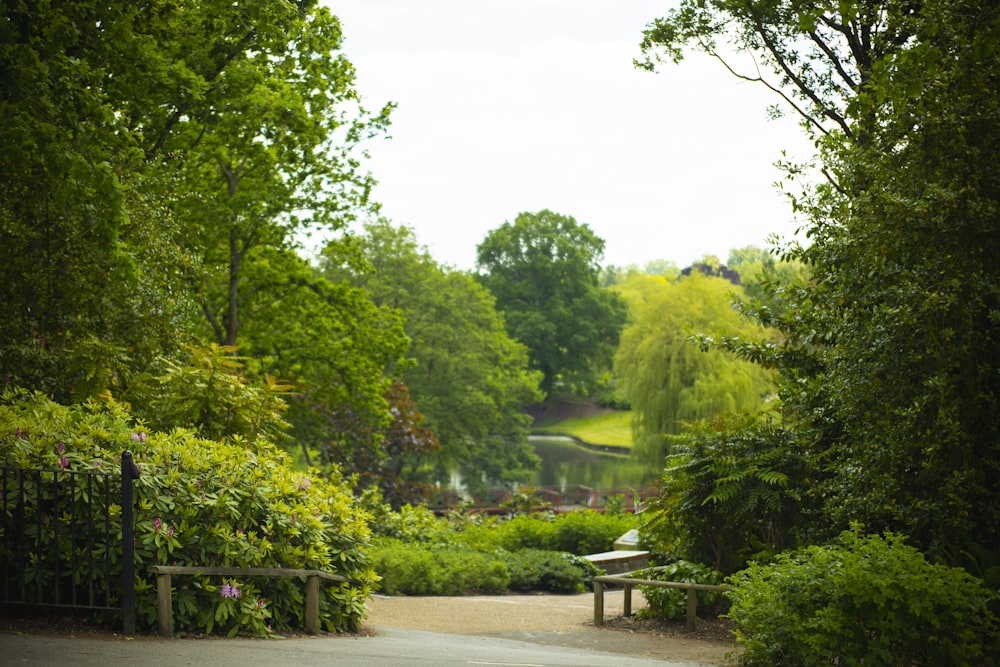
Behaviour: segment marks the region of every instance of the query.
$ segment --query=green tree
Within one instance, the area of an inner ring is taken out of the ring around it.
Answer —
[[[571,217],[544,210],[535,214],[522,212],[515,219],[490,232],[477,249],[477,265],[482,283],[496,296],[497,308],[504,313],[508,334],[528,346],[532,366],[543,373],[542,389],[549,397],[561,379],[566,385],[580,381],[586,386],[592,384],[595,372],[609,365],[626,319],[626,308],[615,293],[599,286],[600,263],[605,244],[586,224],[579,224]]]
[[[666,436],[680,433],[686,423],[726,413],[757,412],[774,390],[770,374],[759,367],[718,348],[703,349],[693,336],[709,333],[758,339],[765,335],[761,328],[738,314],[731,306],[732,283],[722,278],[705,276],[697,271],[672,283],[641,275],[635,279],[645,283],[661,281],[659,289],[651,294],[646,292],[645,302],[630,301],[634,305],[633,321],[623,333],[615,362],[615,372],[633,406],[634,452],[645,461],[659,465],[668,451]]]
[[[671,447],[661,482],[661,492],[650,501],[643,530],[644,542],[666,560],[680,559],[703,563],[727,574],[744,568],[749,561],[768,561],[783,550],[797,545],[809,496],[807,487],[810,465],[795,439],[795,434],[779,425],[769,416],[752,415],[709,419],[694,424],[683,433],[667,437]]]
[[[170,174],[151,172],[155,164],[138,149],[140,126],[160,104],[131,105],[138,87],[164,84],[170,73],[149,66],[161,53],[147,38],[147,31],[168,30],[167,21],[161,12],[143,10],[142,3],[84,3],[5,3],[0,29],[0,160],[0,243],[7,259],[0,268],[0,299],[5,307],[0,323],[0,374],[6,382],[41,389],[61,399],[83,398],[128,380],[134,367],[150,363],[164,350],[177,350],[192,314],[191,303],[179,282],[194,262],[177,249],[182,234],[161,193],[172,187]]]
[[[664,46],[673,57],[687,41],[712,49],[723,33],[754,50],[784,73],[786,90],[812,101],[806,113],[815,129],[829,120],[820,159],[828,181],[804,192],[793,203],[806,217],[810,245],[791,245],[785,253],[809,265],[813,280],[786,289],[784,313],[759,308],[760,321],[779,327],[785,336],[778,345],[733,345],[749,356],[781,369],[783,407],[815,457],[828,519],[836,530],[859,518],[871,530],[891,529],[908,533],[919,547],[955,562],[962,551],[1000,555],[1000,468],[997,355],[998,272],[995,260],[1000,219],[1000,139],[997,132],[1000,17],[995,3],[934,1],[917,3],[688,3],[649,30],[645,47]]]
[[[538,374],[529,370],[526,348],[509,337],[504,330],[502,317],[495,310],[493,297],[469,274],[440,267],[417,243],[412,231],[378,219],[365,224],[365,234],[357,239],[358,247],[368,267],[358,271],[345,271],[332,259],[325,264],[326,275],[336,278],[346,276],[378,305],[400,311],[410,343],[407,362],[391,365],[386,373],[402,379],[443,449],[437,463],[442,477],[448,469],[457,469],[470,487],[522,479],[537,466],[537,459],[525,441],[530,423],[522,408],[538,400]]]
[[[905,0],[861,0],[850,2],[787,0],[759,3],[736,0],[682,0],[678,7],[647,25],[641,45],[645,58],[636,64],[651,71],[665,59],[680,63],[685,48],[693,47],[720,60],[736,77],[765,85],[800,115],[807,129],[816,136],[838,133],[853,140],[863,128],[854,123],[859,97],[873,94],[873,79],[883,63],[907,48],[914,33],[914,21],[922,3]],[[720,41],[753,56],[751,70],[741,70],[720,47]],[[773,112],[780,115],[781,107],[773,107]]]
[[[336,232],[358,211],[369,207],[370,176],[362,171],[358,143],[386,127],[389,107],[372,116],[359,107],[353,68],[340,52],[342,36],[338,20],[314,1],[236,3],[208,0],[184,6],[153,1],[110,5],[87,1],[76,3],[9,3],[0,27],[1,103],[6,121],[0,131],[0,165],[7,184],[0,194],[0,241],[17,259],[0,269],[0,290],[11,311],[1,322],[0,369],[9,382],[42,389],[61,399],[82,398],[109,389],[121,392],[141,372],[161,373],[158,357],[180,359],[186,337],[202,336],[246,356],[248,375],[277,374],[333,405],[349,404],[378,423],[388,417],[382,369],[402,353],[404,342],[399,324],[356,289],[323,281],[293,250],[302,234],[318,229]],[[297,424],[305,414],[293,404],[289,416]]]

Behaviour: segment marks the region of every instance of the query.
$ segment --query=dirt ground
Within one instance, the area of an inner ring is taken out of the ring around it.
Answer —
[[[623,591],[610,591],[605,593],[605,625],[595,627],[593,595],[523,595],[455,597],[375,597],[369,603],[369,617],[365,625],[376,635],[378,626],[438,632],[502,637],[563,646],[587,647],[598,650],[709,665],[727,665],[727,655],[734,652],[735,645],[727,628],[719,621],[705,621],[692,633],[685,631],[683,624],[623,617]],[[640,592],[633,593],[633,612],[646,606]]]

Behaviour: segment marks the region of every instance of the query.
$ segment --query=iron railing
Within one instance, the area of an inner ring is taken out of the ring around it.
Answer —
[[[0,466],[0,604],[44,607],[122,611],[123,629],[127,636],[135,633],[133,483],[140,475],[131,455],[128,450],[122,455],[120,472],[35,469]],[[121,562],[122,580],[115,582],[112,573],[115,564]],[[119,511],[121,517],[120,539],[116,516]]]

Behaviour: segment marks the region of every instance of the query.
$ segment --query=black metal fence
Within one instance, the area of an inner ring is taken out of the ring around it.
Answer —
[[[0,605],[122,611],[124,633],[130,635],[135,633],[133,482],[140,475],[129,451],[122,455],[120,472],[54,470],[0,467]],[[121,579],[112,575],[120,569]]]

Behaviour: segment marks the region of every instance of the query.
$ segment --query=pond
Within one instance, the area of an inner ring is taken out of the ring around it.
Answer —
[[[626,454],[600,452],[579,445],[571,438],[548,436],[532,436],[529,441],[542,461],[541,469],[535,473],[534,478],[524,482],[539,486],[549,486],[564,489],[569,486],[582,486],[605,489],[638,489],[650,487],[659,476],[659,472],[633,460]]]

